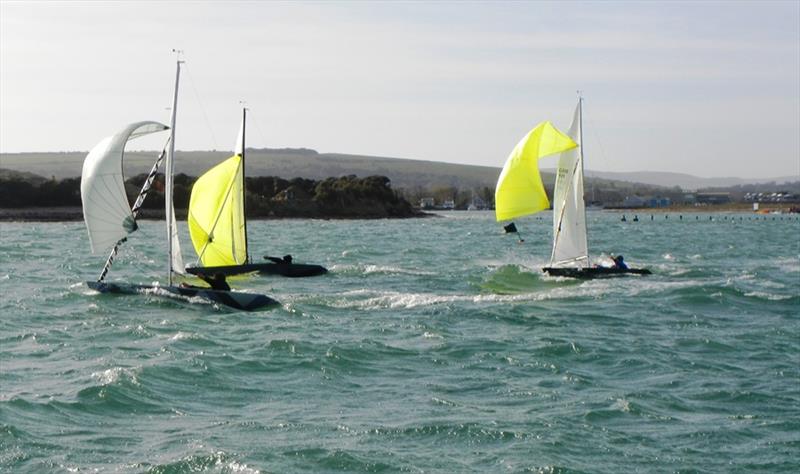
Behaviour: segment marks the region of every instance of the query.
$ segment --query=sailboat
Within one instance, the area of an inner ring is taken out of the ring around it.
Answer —
[[[194,274],[215,274],[232,275],[257,272],[263,274],[275,274],[290,277],[306,277],[327,273],[327,269],[319,265],[293,263],[290,256],[282,257],[264,257],[270,262],[252,263],[248,252],[247,225],[245,210],[245,132],[247,109],[243,107],[241,125],[235,149],[234,155],[210,169],[199,178],[193,186],[190,197],[188,217],[189,232],[198,257],[198,264],[186,268],[187,272]]]
[[[173,182],[175,127],[179,78],[182,61],[178,60],[170,127],[155,121],[136,122],[125,127],[115,134],[100,141],[85,158],[81,178],[81,193],[84,219],[93,253],[110,250],[110,254],[97,280],[87,282],[87,287],[102,293],[120,293],[129,294],[146,293],[164,296],[197,297],[233,308],[250,311],[278,304],[274,299],[262,294],[248,293],[173,285],[173,273],[181,273],[183,266],[173,204]],[[168,251],[168,285],[149,285],[106,282],[105,279],[122,243],[137,229],[136,217],[155,178],[162,161],[165,161],[165,204]],[[170,134],[167,144],[156,160],[133,206],[130,206],[125,192],[123,170],[123,160],[126,143],[136,138],[169,129]]]
[[[599,277],[632,274],[646,275],[652,273],[647,269],[608,267],[591,264],[588,251],[583,179],[584,173],[583,165],[582,108],[583,98],[579,97],[572,124],[567,134],[560,132],[548,122],[539,125],[522,139],[509,157],[499,178],[496,190],[496,216],[499,221],[535,213],[550,207],[538,169],[538,158],[559,153],[553,197],[553,245],[549,264],[541,270],[550,275],[586,279]]]

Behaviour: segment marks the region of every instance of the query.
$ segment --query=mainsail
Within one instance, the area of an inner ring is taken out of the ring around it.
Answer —
[[[194,184],[190,198],[188,220],[189,230],[193,245],[203,266],[208,267],[245,264],[247,260],[246,224],[244,209],[244,116],[237,141],[235,154],[202,175]]]
[[[583,177],[582,116],[582,99],[579,100],[568,135],[580,146],[561,153],[558,161],[553,200],[554,205],[553,214],[553,246],[550,266],[560,266],[589,265],[585,211]]]
[[[81,192],[83,213],[89,236],[92,253],[109,251],[115,244],[137,228],[125,190],[123,174],[123,156],[126,143],[134,138],[168,129],[166,125],[152,121],[132,123],[116,134],[104,139],[91,150],[84,162],[81,177]]]
[[[509,156],[498,179],[495,193],[496,221],[501,221],[535,213],[548,208],[549,202],[542,183],[538,167],[538,160],[542,157],[575,148],[577,144],[568,136],[556,129],[550,122],[546,121],[539,124],[532,130],[518,143]]]
[[[178,60],[176,64],[176,75],[170,123],[170,139],[165,166],[165,212],[167,227],[168,257],[168,283],[171,287],[172,281],[173,273],[183,273],[184,269],[178,234],[178,229],[175,215],[173,198],[174,190],[175,135],[176,131],[177,105],[179,81],[182,61]]]

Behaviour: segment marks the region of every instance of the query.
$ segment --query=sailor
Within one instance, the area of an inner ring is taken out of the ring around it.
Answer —
[[[227,291],[231,291],[230,287],[227,283],[224,274],[219,272],[211,276],[201,273],[197,273],[196,276],[208,284],[212,290]],[[197,289],[209,289],[206,287],[192,285],[185,283],[181,283],[181,287]]]
[[[282,257],[278,257],[266,256],[264,258],[273,262],[273,263],[280,264],[291,264],[293,260],[293,257],[289,254],[287,254]]]
[[[621,269],[628,269],[628,265],[624,262],[624,258],[623,255],[618,255],[612,259],[614,262],[614,268]]]
[[[201,279],[210,285],[211,289],[215,290],[226,291],[231,291],[231,288],[226,281],[225,275],[220,272],[216,272],[212,277],[202,274],[197,274]]]

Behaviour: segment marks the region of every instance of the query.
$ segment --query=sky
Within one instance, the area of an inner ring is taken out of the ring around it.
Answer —
[[[587,169],[612,172],[667,171],[706,177],[764,178],[800,175],[800,1],[458,2],[256,2],[16,2],[0,0],[0,152],[85,151],[126,124],[144,119],[168,122],[175,75],[175,49],[183,50],[175,144],[179,150],[233,150],[244,100],[249,110],[248,147],[303,147],[325,152],[370,155],[501,167],[516,142],[538,123],[548,119],[564,131],[569,127],[580,89],[584,97],[584,148]],[[128,146],[156,149],[158,145],[132,144]]]

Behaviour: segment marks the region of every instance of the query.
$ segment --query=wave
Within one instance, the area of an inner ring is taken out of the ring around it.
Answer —
[[[223,451],[215,451],[217,452],[187,455],[176,461],[171,462],[167,461],[158,463],[154,465],[149,463],[139,463],[133,467],[140,469],[146,468],[146,472],[152,474],[180,474],[190,472],[202,472],[226,474],[230,473],[253,474],[260,474],[260,470],[249,466],[245,463],[237,460],[235,455],[229,454]]]
[[[382,274],[393,275],[391,274],[404,275],[433,276],[438,274],[435,272],[417,269],[411,269],[387,265],[381,265],[361,264],[357,265],[339,264],[331,266],[331,272],[344,275],[361,275]]]

